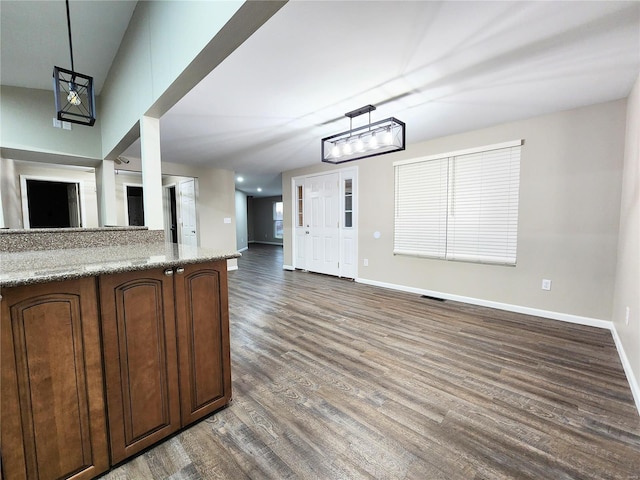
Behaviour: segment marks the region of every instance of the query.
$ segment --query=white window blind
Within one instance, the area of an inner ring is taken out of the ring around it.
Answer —
[[[519,176],[521,141],[503,145],[486,147],[479,149],[395,164],[395,220],[394,253],[457,260],[515,265],[516,261],[519,185]]]
[[[395,168],[395,238],[394,253],[441,258],[446,257],[447,203],[448,177],[448,158],[410,164]]]

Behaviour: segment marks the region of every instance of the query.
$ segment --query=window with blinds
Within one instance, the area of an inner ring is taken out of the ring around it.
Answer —
[[[462,261],[516,265],[520,157],[522,140],[513,142],[394,163],[395,175],[395,208],[394,253]]]

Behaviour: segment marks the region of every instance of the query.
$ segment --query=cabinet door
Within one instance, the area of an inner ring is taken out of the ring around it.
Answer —
[[[1,395],[2,421],[1,445],[3,472],[8,479],[51,479],[72,478],[77,480],[93,478],[108,469],[108,454],[95,277],[76,280],[3,289],[1,305],[2,385]]]
[[[173,280],[161,270],[148,270],[101,276],[99,280],[108,412],[112,463],[117,463],[149,446],[174,432],[180,427],[173,289]]]
[[[228,295],[226,260],[185,266],[183,273],[176,274],[175,281],[179,360],[182,425],[186,425],[228,404],[231,399],[231,382],[229,336]]]

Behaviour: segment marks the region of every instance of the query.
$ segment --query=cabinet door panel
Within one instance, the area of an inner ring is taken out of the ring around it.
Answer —
[[[108,455],[104,406],[95,278],[3,290],[2,311],[2,447],[4,466],[8,478],[25,478],[52,479],[73,477],[78,479],[94,477],[108,468]]]
[[[187,266],[184,273],[175,277],[176,295],[176,309],[178,321],[180,387],[182,411],[182,425],[186,425],[228,404],[231,398],[231,387],[227,285],[226,261],[221,261]]]
[[[171,278],[164,276],[162,271],[149,271],[125,273],[100,277],[100,284],[104,351],[112,461],[116,463],[158,441],[175,431],[179,428],[179,400],[177,388],[177,368],[173,290]]]

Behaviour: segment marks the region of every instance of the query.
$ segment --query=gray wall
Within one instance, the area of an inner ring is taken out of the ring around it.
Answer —
[[[627,101],[627,118],[619,232],[618,241],[618,252],[612,320],[629,362],[628,368],[632,370],[636,393],[640,393],[640,199],[640,75]],[[627,324],[626,317],[627,306],[629,310],[629,319]],[[640,398],[636,397],[636,403],[640,410]]]
[[[248,204],[251,228],[249,229],[251,233],[250,238],[250,242],[260,243],[279,244],[283,244],[283,239],[274,238],[274,233],[273,206],[274,202],[282,201],[283,196],[274,196],[272,197],[251,198]]]
[[[245,193],[237,190],[235,192],[235,210],[236,232],[236,240],[237,250],[240,251],[245,250],[248,246],[248,234],[247,211],[247,197]]]
[[[620,210],[626,101],[619,100],[441,138],[418,144],[409,144],[405,151],[352,162],[351,166],[358,166],[359,202],[358,278],[362,280],[445,293],[458,296],[602,320],[611,320]],[[524,138],[521,166],[517,267],[456,262],[393,255],[394,195],[394,161],[503,142]],[[291,197],[291,177],[329,169],[319,164],[283,173],[283,193],[285,205],[284,264],[292,266]],[[552,291],[542,291],[542,278],[552,280]],[[372,237],[375,231],[382,232],[379,240]],[[362,266],[366,257],[369,267]]]
[[[93,159],[94,163],[102,159],[101,152],[100,118],[98,118],[94,127],[89,127],[72,124],[71,131],[53,127],[53,118],[56,116],[53,91],[4,86],[0,89],[0,115],[2,119],[0,123],[0,146],[4,149],[11,149],[32,151],[40,153],[70,156]]]

